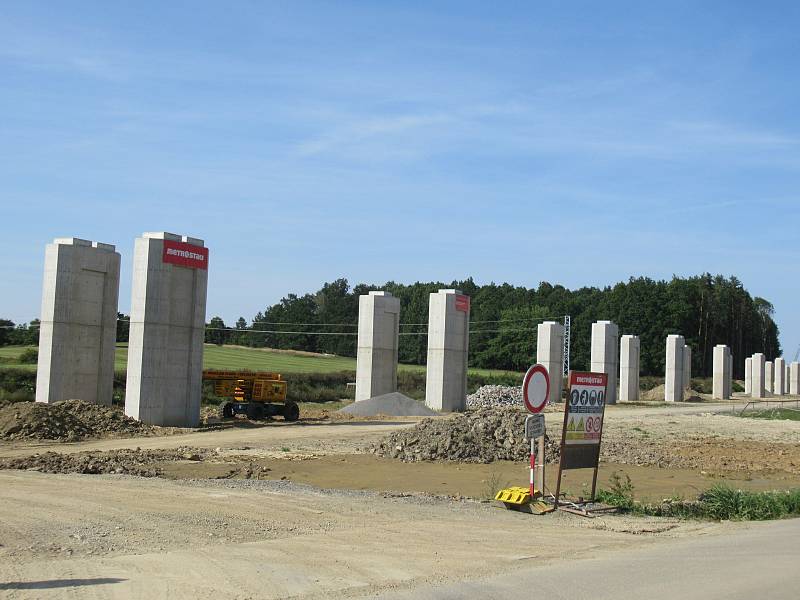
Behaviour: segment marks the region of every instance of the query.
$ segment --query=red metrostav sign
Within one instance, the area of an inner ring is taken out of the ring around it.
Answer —
[[[207,270],[209,251],[207,247],[197,246],[188,243],[168,240],[164,240],[163,245],[163,253],[162,258],[163,262],[173,264],[184,267]]]

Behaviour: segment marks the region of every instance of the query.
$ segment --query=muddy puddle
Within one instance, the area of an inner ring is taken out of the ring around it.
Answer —
[[[160,463],[161,476],[172,479],[224,478],[282,479],[324,488],[403,492],[418,492],[484,498],[492,497],[497,489],[513,485],[528,487],[529,472],[526,464],[501,461],[490,464],[474,464],[439,462],[404,463],[371,455],[329,455],[297,459],[234,457],[212,461],[184,461]],[[674,496],[693,498],[716,483],[725,482],[734,487],[753,490],[800,488],[800,476],[780,471],[751,473],[704,472],[686,469],[646,467],[602,463],[598,478],[598,487],[609,488],[609,480],[613,473],[622,471],[629,476],[634,486],[635,497],[640,500],[655,501]],[[565,473],[561,489],[571,495],[585,494],[591,484],[592,470],[578,470]],[[546,483],[549,490],[555,490],[557,467],[548,465]]]

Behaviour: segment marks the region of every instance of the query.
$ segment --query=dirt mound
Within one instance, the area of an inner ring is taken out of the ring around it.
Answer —
[[[640,393],[640,400],[645,401],[665,401],[665,386],[666,385],[662,384],[649,390]]]
[[[110,407],[93,404],[80,400],[69,400],[51,404],[31,402],[20,402],[0,407],[0,439],[42,439],[72,441],[77,441],[88,438],[116,435],[150,434],[156,429],[124,415],[120,410]]]
[[[526,413],[505,408],[493,408],[463,413],[447,419],[426,419],[412,428],[394,432],[381,442],[372,448],[372,452],[380,456],[399,459],[408,462],[438,460],[450,460],[468,462],[487,463],[499,460],[524,460],[529,456],[530,444],[524,440],[524,424]],[[546,452],[547,462],[555,462],[558,456],[558,443],[548,438],[546,442]]]
[[[161,462],[187,460],[200,461],[207,455],[208,450],[186,447],[180,447],[172,450],[152,450],[130,449],[101,452],[92,451],[69,454],[50,452],[25,457],[9,459],[0,459],[0,469],[32,470],[47,473],[112,474],[124,474],[151,477],[159,476],[162,472],[157,463]]]
[[[422,403],[412,399],[398,392],[387,393],[369,399],[352,403],[337,412],[357,416],[375,416],[379,415],[394,416],[437,416],[436,412],[428,408]]]

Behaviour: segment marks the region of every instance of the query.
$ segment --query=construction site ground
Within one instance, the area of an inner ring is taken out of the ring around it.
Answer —
[[[498,486],[527,484],[526,463],[403,462],[371,454],[372,447],[393,431],[414,426],[418,419],[332,420],[321,412],[297,423],[236,424],[178,435],[86,440],[73,443],[0,441],[0,461],[29,461],[24,469],[0,469],[0,595],[12,598],[80,597],[95,598],[212,598],[363,597],[514,572],[530,564],[551,564],[579,555],[584,558],[702,536],[725,536],[757,525],[737,523],[714,523],[617,515],[588,519],[563,512],[539,517],[506,511],[485,500]],[[690,498],[719,481],[750,489],[800,488],[800,422],[747,419],[732,414],[731,406],[703,405],[609,407],[605,432],[608,452],[598,480],[605,487],[611,473],[622,469],[634,482],[636,498],[655,500],[676,495]],[[158,477],[50,473],[68,460],[64,455],[82,456],[87,452],[120,462],[143,459]],[[590,472],[569,472],[564,488],[578,495],[589,480]],[[547,418],[549,432],[560,432],[561,413],[549,412]],[[552,490],[556,466],[548,465],[548,485]]]

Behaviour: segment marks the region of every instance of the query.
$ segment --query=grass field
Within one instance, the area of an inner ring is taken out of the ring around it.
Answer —
[[[271,371],[284,374],[295,373],[327,373],[343,371],[356,371],[356,359],[331,355],[312,355],[294,354],[289,352],[231,346],[219,346],[206,344],[204,350],[204,369],[241,369]],[[37,365],[22,365],[3,361],[15,360],[26,348],[21,346],[0,347],[0,368],[7,367],[35,370]],[[127,365],[127,345],[119,344],[116,351],[115,370],[125,370]],[[504,374],[508,371],[477,369],[470,369],[470,372],[482,375]],[[401,371],[423,372],[425,367],[417,365],[399,365]]]
[[[772,409],[746,411],[740,414],[741,417],[772,420],[787,420],[800,421],[800,411],[796,408],[774,408]]]

